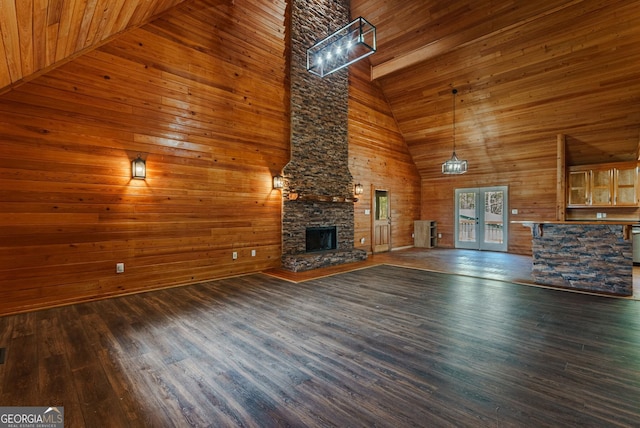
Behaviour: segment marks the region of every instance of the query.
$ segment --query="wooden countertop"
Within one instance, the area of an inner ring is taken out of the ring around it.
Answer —
[[[558,224],[577,225],[581,224],[586,225],[598,225],[602,224],[609,225],[633,225],[640,224],[640,220],[638,221],[618,221],[596,220],[565,221],[538,220],[518,220],[516,221],[510,221],[510,223],[515,224]]]
[[[633,225],[638,225],[639,223],[635,221],[605,221],[607,220],[599,221],[562,221],[521,220],[517,221],[511,221],[512,224],[521,224],[525,227],[531,228],[533,238],[544,236],[544,225],[569,225],[573,226],[578,225],[590,226],[599,225],[618,225],[623,226],[623,239],[630,240],[633,232]]]

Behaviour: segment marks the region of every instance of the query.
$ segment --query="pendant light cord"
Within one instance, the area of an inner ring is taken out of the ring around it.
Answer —
[[[455,107],[456,95],[458,91],[454,88],[453,90],[452,88],[453,100],[453,152],[455,155],[456,141],[456,129],[455,125],[456,121],[455,112]]]

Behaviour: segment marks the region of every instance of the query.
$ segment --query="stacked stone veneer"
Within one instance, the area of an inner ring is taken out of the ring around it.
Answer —
[[[602,293],[632,296],[633,271],[632,242],[624,239],[624,225],[588,224],[542,224],[542,233],[536,233],[532,242],[533,260],[532,272],[534,281],[540,284],[571,288]]]
[[[306,71],[306,50],[316,42],[349,22],[348,4],[347,0],[326,0],[320,1],[292,0],[290,89],[291,109],[291,159],[284,169],[285,185],[283,192],[283,219],[282,223],[283,267],[293,271],[301,271],[331,265],[366,259],[366,252],[353,248],[354,227],[353,180],[348,167],[348,72],[346,68],[322,79]],[[306,253],[306,228],[330,226],[337,226],[337,250],[319,253]]]

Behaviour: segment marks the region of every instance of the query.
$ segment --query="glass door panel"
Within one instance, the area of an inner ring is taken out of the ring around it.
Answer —
[[[506,214],[508,206],[507,202],[508,190],[506,186],[481,188],[459,189],[455,190],[455,244],[456,248],[462,248],[498,251],[507,251],[507,218]]]
[[[504,209],[506,191],[502,190],[487,190],[480,193],[484,195],[483,230],[483,237],[481,249],[492,249],[500,251],[506,251],[506,247],[504,250],[499,249],[504,245],[505,216]]]
[[[587,205],[588,203],[587,195],[588,189],[588,171],[575,171],[569,173],[569,182],[570,182],[568,195],[569,199],[569,205]]]
[[[592,182],[591,184],[592,198],[591,205],[611,205],[612,200],[611,195],[612,171],[609,169],[605,170],[592,170]]]
[[[470,248],[474,249],[478,247],[477,234],[477,224],[478,220],[477,203],[478,196],[477,189],[463,189],[459,191],[456,189],[456,248]]]
[[[624,168],[616,169],[616,181],[615,190],[616,194],[614,204],[622,206],[626,205],[633,206],[637,205],[637,187],[638,173],[636,166],[629,168]]]

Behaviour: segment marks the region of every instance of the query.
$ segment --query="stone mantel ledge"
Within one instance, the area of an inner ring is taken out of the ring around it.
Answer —
[[[353,203],[358,202],[358,197],[331,196],[327,195],[304,194],[298,193],[288,193],[287,199],[291,201],[302,201],[321,202],[344,203]]]

